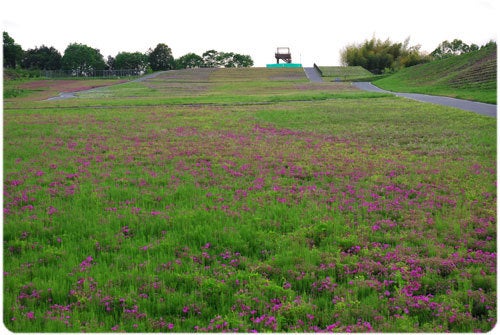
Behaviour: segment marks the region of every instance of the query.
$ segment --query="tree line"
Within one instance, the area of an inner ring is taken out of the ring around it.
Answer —
[[[99,50],[84,44],[76,43],[69,44],[62,55],[56,48],[43,45],[33,49],[23,50],[7,32],[3,32],[3,49],[4,57],[3,64],[4,68],[17,68],[29,70],[62,70],[69,71],[75,75],[84,76],[90,73],[101,70],[134,70],[141,73],[164,70],[209,67],[248,67],[253,66],[253,59],[248,55],[244,55],[232,52],[222,52],[214,50],[208,50],[200,56],[194,53],[189,53],[176,59],[173,57],[171,48],[161,42],[153,49],[149,49],[146,53],[134,52],[120,52],[115,57],[109,56],[105,59]]]
[[[372,39],[366,40],[362,43],[355,43],[347,45],[341,52],[341,63],[345,66],[361,66],[375,74],[390,73],[397,71],[402,68],[411,66],[435,60],[462,54],[481,49],[475,44],[469,45],[458,39],[453,40],[452,42],[444,41],[430,54],[420,51],[420,45],[410,46],[408,37],[404,42],[392,42],[388,39],[383,41],[372,36]],[[485,47],[495,42],[492,41],[482,47]]]

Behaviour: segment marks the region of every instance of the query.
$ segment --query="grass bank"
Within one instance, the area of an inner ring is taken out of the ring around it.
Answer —
[[[477,51],[407,68],[400,71],[388,77],[373,81],[377,86],[391,91],[417,93],[448,96],[463,99],[495,104],[497,103],[497,53],[496,44]]]

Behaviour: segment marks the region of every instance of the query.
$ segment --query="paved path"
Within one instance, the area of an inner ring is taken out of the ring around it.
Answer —
[[[458,108],[463,110],[470,111],[480,114],[496,118],[497,114],[497,105],[452,98],[440,96],[436,96],[413,93],[403,93],[393,92],[381,89],[369,82],[353,82],[353,85],[358,88],[366,91],[395,94],[396,96],[403,97],[423,102],[428,102],[436,104]]]
[[[308,79],[312,82],[323,82],[323,80],[321,74],[313,67],[303,67],[304,70]]]

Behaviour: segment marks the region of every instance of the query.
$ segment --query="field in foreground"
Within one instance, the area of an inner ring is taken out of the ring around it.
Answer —
[[[55,102],[31,102],[9,99],[4,105],[4,325],[16,332],[172,332],[241,331],[311,332],[318,331],[359,332],[466,332],[491,330],[496,322],[496,119],[454,109],[425,104],[390,96],[355,91],[348,83],[309,84],[300,70],[224,69],[216,70],[174,71],[142,83],[130,83],[82,94],[79,99]]]

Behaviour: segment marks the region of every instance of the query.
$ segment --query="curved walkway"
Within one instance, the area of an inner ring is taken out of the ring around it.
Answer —
[[[452,98],[448,97],[427,95],[414,93],[401,93],[384,90],[376,86],[369,82],[353,82],[353,86],[366,91],[385,93],[391,93],[399,97],[403,97],[423,102],[428,102],[436,104],[458,108],[463,110],[470,111],[480,114],[496,118],[497,114],[497,105]]]
[[[119,85],[124,84],[124,83],[119,83],[120,84],[115,84],[107,86],[103,86],[95,88],[85,90],[70,92],[61,92],[58,96],[45,99],[48,101],[59,100],[75,98],[77,93],[88,92],[96,91],[107,87]],[[161,71],[146,75],[139,78],[126,82],[125,83],[131,82],[141,82],[155,77],[166,72],[167,71]]]

